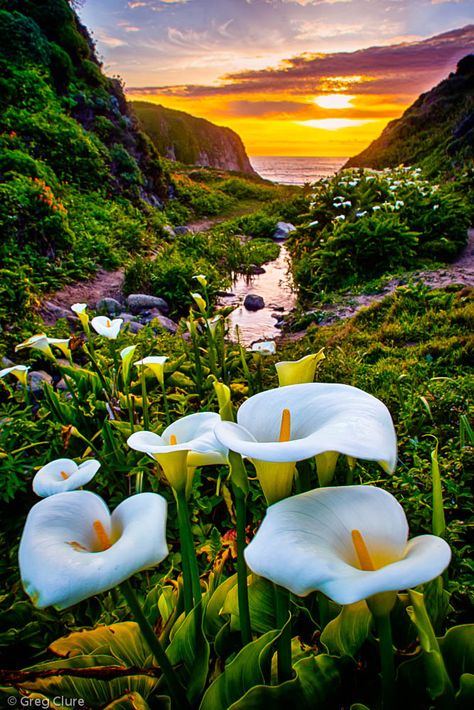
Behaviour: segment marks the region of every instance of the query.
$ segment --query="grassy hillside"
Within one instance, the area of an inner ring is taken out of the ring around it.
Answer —
[[[188,164],[219,168],[253,174],[253,170],[240,137],[230,128],[218,126],[204,119],[195,117],[184,112],[166,108],[160,105],[140,101],[132,103],[134,109],[144,130],[150,137],[159,153],[167,158]]]
[[[421,95],[412,106],[407,109],[401,118],[389,123],[380,136],[363,151],[349,160],[344,167],[367,167],[377,169],[397,166],[401,164],[410,165],[417,164],[432,174],[457,170],[470,163],[474,157],[474,55],[468,55],[458,63],[457,70],[431,90]]]
[[[98,265],[111,267],[122,262],[130,251],[143,249],[155,237],[157,224],[163,221],[155,207],[161,205],[168,191],[168,176],[153,145],[138,128],[124,98],[120,83],[103,75],[89,35],[66,0],[0,0],[0,232],[2,236],[0,247],[1,278],[0,297],[0,322],[3,328],[10,328],[9,315],[15,306],[27,310],[38,291],[54,288],[60,281],[85,276],[95,271]]]

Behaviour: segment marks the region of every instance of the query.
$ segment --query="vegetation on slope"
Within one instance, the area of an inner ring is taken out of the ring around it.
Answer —
[[[195,117],[185,112],[167,108],[160,105],[143,101],[133,101],[132,105],[144,130],[150,137],[159,153],[167,158],[187,164],[212,167],[252,174],[254,173],[241,138],[230,128],[218,126],[205,119]]]
[[[474,55],[466,55],[458,64],[457,70],[435,87],[422,95],[406,110],[401,118],[390,122],[379,137],[359,154],[353,157],[346,163],[345,167],[367,167],[377,169],[416,164],[424,168],[428,174],[451,173],[458,170],[471,163],[474,157]]]

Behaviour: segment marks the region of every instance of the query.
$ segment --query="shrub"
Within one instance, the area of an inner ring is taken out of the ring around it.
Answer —
[[[169,302],[172,315],[183,315],[194,302],[190,293],[198,289],[197,281],[193,280],[193,276],[201,272],[206,274],[208,282],[208,292],[212,299],[219,288],[221,281],[215,268],[202,258],[197,260],[192,256],[187,256],[172,248],[163,251],[153,262],[138,258],[127,268],[125,275],[124,293],[140,292],[144,291],[163,298]]]
[[[0,58],[22,65],[31,64],[48,65],[50,60],[50,48],[49,44],[35,21],[17,12],[7,12],[0,9]]]

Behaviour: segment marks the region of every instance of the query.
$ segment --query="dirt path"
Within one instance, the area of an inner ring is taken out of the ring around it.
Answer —
[[[113,271],[99,270],[94,277],[87,280],[79,281],[68,285],[57,291],[46,296],[39,310],[39,314],[43,319],[46,325],[53,325],[59,317],[71,316],[70,306],[75,303],[87,303],[93,307],[100,299],[109,298],[121,299],[124,279],[124,267]],[[202,219],[186,225],[189,230],[195,233],[205,231],[230,218],[229,217],[218,217]],[[246,214],[245,210],[241,214]]]

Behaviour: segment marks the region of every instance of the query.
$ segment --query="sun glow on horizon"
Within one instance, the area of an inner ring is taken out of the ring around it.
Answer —
[[[340,93],[342,94],[335,94],[321,95],[314,98],[313,102],[320,107],[326,109],[333,109],[337,110],[351,108],[352,101],[357,97],[354,95],[349,95]]]
[[[328,118],[324,119],[316,119],[304,121],[295,121],[296,124],[307,127],[333,131],[345,128],[359,126],[365,124],[370,123],[372,119],[362,119],[340,118]]]

